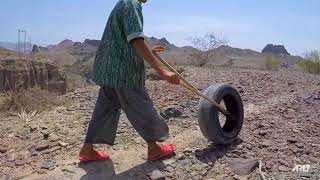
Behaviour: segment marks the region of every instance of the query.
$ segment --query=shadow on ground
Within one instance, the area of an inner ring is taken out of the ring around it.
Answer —
[[[199,150],[199,149],[195,151],[195,155],[198,160],[202,162],[210,165],[210,168],[205,171],[207,172],[203,175],[205,175],[210,172],[213,167],[214,167],[217,160],[222,158],[223,157],[231,150],[235,149],[235,148],[243,141],[239,138],[232,143],[227,145],[219,145],[211,144],[207,147],[201,150]]]
[[[133,180],[148,179],[150,173],[155,170],[163,171],[166,167],[162,161],[152,162],[147,161],[132,168],[126,171],[116,174],[113,162],[110,158],[110,160],[102,162],[80,163],[79,168],[80,171],[76,173],[76,177],[73,179],[88,180]],[[239,138],[233,143],[229,145],[216,145],[212,144],[205,148],[200,150],[200,149],[196,150],[195,155],[196,158],[203,163],[206,163],[210,165],[210,168],[206,170],[208,174],[215,165],[216,161],[226,155],[226,153],[233,149],[242,142]]]
[[[128,170],[118,174],[116,174],[113,163],[113,162],[110,158],[110,160],[102,162],[82,163],[79,164],[79,168],[83,169],[85,171],[78,175],[77,179],[84,180],[124,180],[133,179],[131,180],[140,179],[147,179],[149,174],[153,171],[156,170],[162,170],[166,167],[165,166],[161,161],[159,162],[146,162],[136,166]]]

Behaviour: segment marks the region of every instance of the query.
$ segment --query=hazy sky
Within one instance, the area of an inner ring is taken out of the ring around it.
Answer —
[[[165,37],[171,42],[179,46],[190,45],[188,38],[192,36],[200,36],[208,32],[213,32],[228,39],[231,46],[242,48],[248,48],[260,51],[267,43],[284,44],[291,53],[300,55],[308,50],[316,49],[320,50],[320,0],[185,0],[148,0],[147,4],[143,5],[145,24],[145,32],[147,36]],[[86,38],[100,39],[108,16],[117,0],[5,0],[1,0],[0,13],[1,22],[0,33],[0,41],[17,42],[17,29],[21,28],[27,30],[32,37],[33,43],[42,45],[55,44],[67,38],[77,41],[82,41]]]

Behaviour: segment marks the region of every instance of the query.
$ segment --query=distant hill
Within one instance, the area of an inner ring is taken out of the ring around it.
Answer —
[[[18,45],[17,43],[7,42],[0,42],[0,48],[3,48],[15,51],[18,51]],[[32,43],[31,45],[28,41],[26,44],[26,51],[29,52],[32,50]],[[24,46],[22,42],[20,46],[21,51],[23,51],[23,46]]]
[[[87,39],[82,42],[73,42],[72,40],[66,39],[56,45],[52,45],[47,47],[37,47],[34,53],[37,54],[41,54],[47,56],[55,62],[63,66],[68,67],[68,69],[74,73],[79,73],[83,76],[91,78],[92,67],[97,50],[101,40],[93,40]],[[220,66],[228,66],[231,62],[234,67],[256,68],[261,69],[266,60],[272,56],[272,58],[280,62],[281,65],[288,67],[292,66],[303,58],[280,53],[262,53],[248,49],[235,48],[227,45],[223,45],[210,51],[211,58],[207,65]],[[166,51],[161,55],[172,64],[185,65],[194,65],[196,60],[192,56],[193,52],[198,50],[190,46],[178,47],[171,43],[165,38],[157,39],[159,38],[151,37],[146,39],[150,47],[158,45],[165,46]]]

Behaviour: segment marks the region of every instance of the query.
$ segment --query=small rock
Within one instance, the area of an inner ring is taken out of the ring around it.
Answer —
[[[192,153],[192,149],[190,148],[185,148],[183,151],[183,153],[187,154],[191,154]]]
[[[42,131],[41,134],[42,132],[43,136],[44,139],[48,139],[49,137],[49,132],[47,131]]]
[[[165,110],[160,112],[160,114],[163,118],[167,119],[172,118],[176,118],[181,116],[182,114],[182,112],[176,108],[174,107],[170,107]]]
[[[50,142],[55,142],[61,139],[60,138],[60,137],[54,134],[53,133],[50,137]]]
[[[63,107],[57,107],[56,110],[59,114],[60,113],[64,111],[66,109]]]
[[[21,166],[27,163],[26,162],[26,161],[20,159],[16,159],[18,160],[15,160],[15,165],[17,166]]]
[[[11,154],[10,154],[7,160],[10,162],[14,162],[17,157],[17,154],[13,153]]]
[[[259,136],[265,136],[267,133],[267,131],[263,130],[262,130],[258,132]]]
[[[236,174],[236,175],[233,176],[233,179],[236,180],[248,180],[248,178],[249,180],[248,175],[244,176],[240,176]]]
[[[290,169],[282,165],[281,164],[278,168],[280,172],[281,171],[285,172],[290,170]]]
[[[186,156],[182,153],[178,153],[176,156],[176,157],[178,160],[182,160],[186,158]]]
[[[198,157],[202,157],[203,155],[203,151],[199,150],[195,150],[195,156]]]
[[[40,153],[35,150],[32,150],[31,152],[31,156],[36,156]]]
[[[78,141],[79,140],[75,137],[73,138],[72,138],[68,140],[70,146],[71,145],[76,144]]]
[[[64,147],[69,145],[70,144],[60,141],[59,144],[60,146]]]
[[[35,171],[39,174],[47,174],[48,172],[48,170],[44,169],[38,169]]]
[[[168,166],[166,169],[167,171],[171,173],[172,172],[174,172],[174,168],[172,166]]]
[[[175,161],[172,157],[171,159],[163,160],[163,164],[166,166],[173,164]]]
[[[74,173],[76,172],[76,168],[71,166],[67,166],[69,167],[65,167],[61,169],[63,172]]]
[[[54,160],[44,160],[46,161],[42,162],[41,169],[44,169],[53,170],[56,163]]]
[[[291,137],[286,140],[290,143],[296,143],[297,141],[297,139],[295,137]]]
[[[29,125],[30,132],[33,132],[37,130],[37,126],[32,124]]]
[[[278,162],[283,165],[288,165],[288,162],[282,159],[279,159]]]
[[[236,174],[241,175],[246,175],[251,173],[258,165],[258,160],[254,159],[232,159],[228,161],[231,171],[232,169]]]
[[[269,141],[265,141],[261,143],[260,146],[261,147],[263,148],[268,147],[270,146],[270,142]]]
[[[156,170],[152,171],[149,175],[150,179],[153,180],[165,180],[166,179],[166,175],[162,172],[158,170]]]
[[[297,146],[295,147],[302,148],[304,147],[304,144],[302,143],[296,143],[295,145]]]
[[[36,149],[38,151],[42,151],[48,149],[50,145],[49,145],[48,141],[41,141],[37,144]]]
[[[53,147],[49,149],[42,151],[42,154],[46,154],[54,152],[61,149],[61,146],[55,146],[57,147]]]
[[[7,147],[1,146],[0,147],[0,153],[6,153],[7,151]]]

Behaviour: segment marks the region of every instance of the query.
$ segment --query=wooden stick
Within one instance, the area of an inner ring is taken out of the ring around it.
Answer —
[[[212,98],[201,93],[196,87],[191,84],[174,68],[166,61],[160,56],[156,53],[153,53],[162,63],[172,71],[178,75],[181,81],[180,84],[186,88],[190,90],[198,95],[202,97],[211,103],[222,113],[227,117],[231,114],[219,104],[212,99]]]

